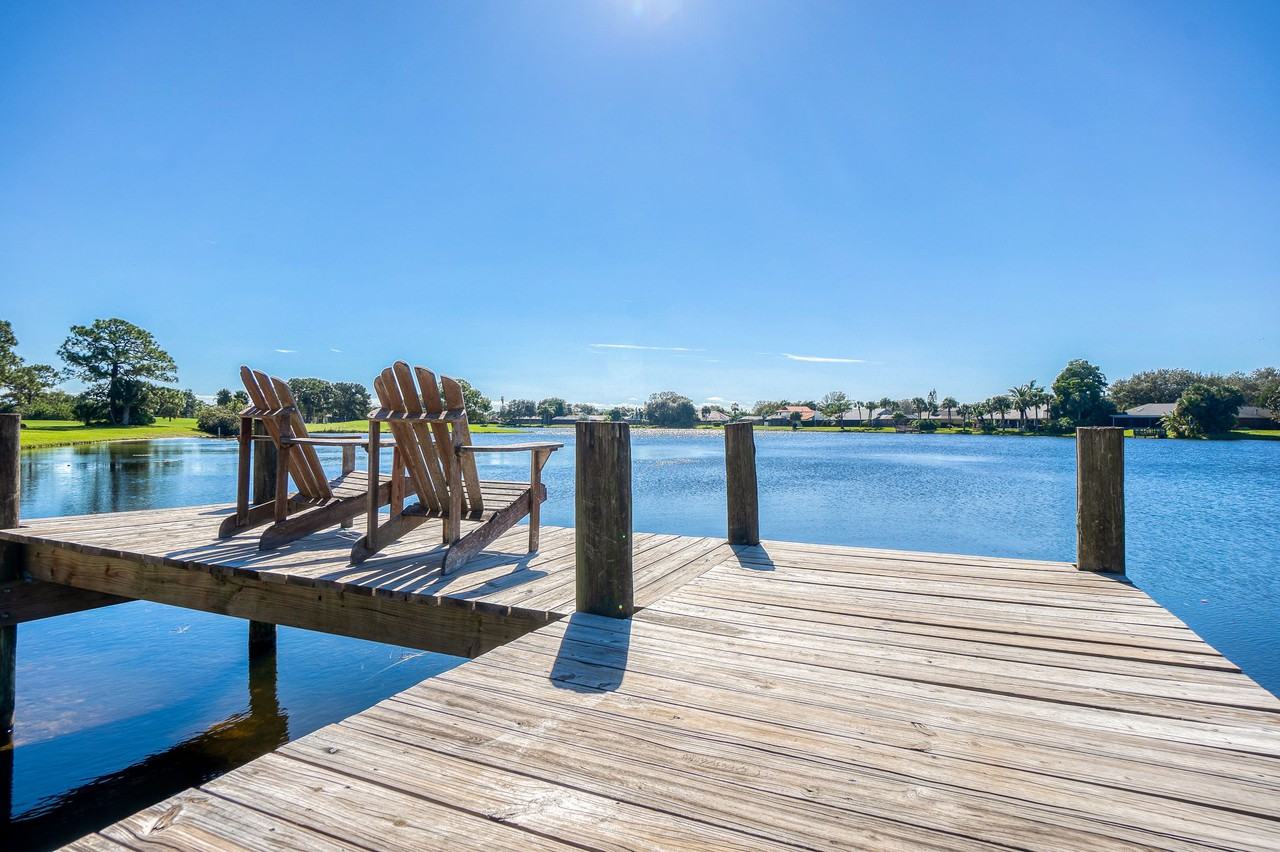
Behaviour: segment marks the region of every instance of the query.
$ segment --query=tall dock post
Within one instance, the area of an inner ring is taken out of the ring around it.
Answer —
[[[0,530],[18,527],[20,519],[20,414],[0,414]],[[16,695],[16,659],[17,625],[0,626],[0,749],[8,750],[12,744]],[[21,567],[21,545],[0,543],[0,582],[12,582],[20,579]],[[7,810],[2,816],[8,818]]]
[[[758,545],[760,541],[757,476],[753,425],[749,423],[734,423],[724,426],[727,500],[728,543],[740,545]]]
[[[1125,520],[1124,495],[1123,429],[1115,427],[1081,427],[1076,430],[1077,475],[1077,567],[1082,570],[1125,573]]]
[[[576,611],[628,619],[634,612],[631,459],[629,425],[621,422],[577,422],[576,427],[576,483],[575,506],[576,543]]]
[[[277,470],[279,462],[279,454],[274,442],[269,440],[253,440],[252,447],[253,506],[273,502],[277,492]],[[276,625],[251,620],[249,624],[248,643],[251,666],[254,658],[266,654],[274,656],[276,647]],[[266,435],[265,428],[260,421],[255,420],[253,425],[255,434]]]

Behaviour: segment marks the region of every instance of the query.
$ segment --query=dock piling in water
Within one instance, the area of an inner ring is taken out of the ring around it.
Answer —
[[[20,488],[20,414],[0,414],[0,529],[16,528],[19,524]],[[17,624],[0,627],[0,749],[8,748],[12,743],[16,689],[16,656]],[[20,544],[0,543],[0,582],[19,581],[21,572]]]
[[[724,426],[728,525],[728,540],[730,544],[755,545],[760,544],[757,476],[753,425],[749,423],[734,423]]]
[[[1076,432],[1077,474],[1077,567],[1082,570],[1121,573],[1125,572],[1125,537],[1123,429],[1114,427],[1079,427]]]
[[[629,425],[621,422],[578,422],[576,426],[576,605],[577,611],[620,618],[630,618],[634,610],[631,460]]]

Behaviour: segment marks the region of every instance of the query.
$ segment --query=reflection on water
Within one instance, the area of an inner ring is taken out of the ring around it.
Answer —
[[[16,848],[52,847],[75,839],[97,827],[128,816],[147,804],[159,801],[176,791],[205,782],[282,745],[289,741],[289,720],[279,701],[277,687],[277,658],[275,652],[256,653],[249,661],[247,675],[247,706],[242,711],[123,768],[96,777],[44,800],[17,816],[11,821],[9,842]],[[111,734],[92,728],[75,736],[73,747],[92,749],[95,740]],[[9,770],[12,778],[11,751]]]
[[[138,602],[26,624],[19,627],[17,736],[11,809],[23,838],[41,846],[78,835],[232,767],[282,742],[347,716],[460,661],[447,657],[281,627],[274,689],[245,688],[247,626],[235,619]],[[762,533],[768,538],[893,548],[1064,560],[1074,559],[1074,441],[1042,438],[810,433],[757,432]],[[1272,691],[1280,691],[1280,483],[1280,442],[1132,441],[1125,442],[1129,572],[1134,581]],[[230,502],[235,494],[235,442],[194,439],[49,449],[24,453],[22,514],[29,517]],[[724,534],[724,470],[721,432],[632,432],[635,528],[700,536]],[[573,430],[552,430],[544,435],[567,443],[543,471],[550,497],[541,514],[547,525],[573,524]],[[528,462],[516,453],[479,457],[483,478],[524,479]],[[485,443],[524,442],[528,435],[482,435]],[[321,450],[326,466],[337,469],[338,450]]]

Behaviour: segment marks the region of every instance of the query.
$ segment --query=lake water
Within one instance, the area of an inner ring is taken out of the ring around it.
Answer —
[[[463,661],[454,658],[281,627],[277,657],[249,670],[245,621],[138,602],[23,625],[19,629],[17,736],[12,768],[11,837],[17,845],[48,846],[74,837],[208,778]],[[1074,441],[1048,438],[757,432],[761,525],[764,537],[864,546],[1063,560],[1074,559]],[[1134,581],[1274,693],[1280,687],[1280,443],[1129,440],[1126,444],[1129,575]],[[199,439],[95,445],[24,453],[22,516],[33,517],[228,502],[234,497],[236,444]],[[720,432],[665,433],[633,431],[635,529],[710,536],[725,534],[723,440]],[[573,433],[549,430],[538,435],[567,443],[546,468],[545,524],[568,525],[573,521]],[[527,459],[517,455],[480,456],[484,478],[519,479],[527,476]],[[479,435],[482,444],[528,440],[528,435]]]

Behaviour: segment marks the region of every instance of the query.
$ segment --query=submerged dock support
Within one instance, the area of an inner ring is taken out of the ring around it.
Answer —
[[[0,414],[0,530],[19,526],[20,484],[20,414]],[[0,626],[0,749],[8,749],[12,743],[16,694],[16,655],[17,625]],[[0,543],[0,582],[20,580],[21,571],[20,544]]]
[[[749,423],[735,423],[724,426],[728,525],[728,540],[731,545],[756,545],[760,543],[757,475],[754,436],[754,427]]]
[[[631,463],[629,425],[621,422],[578,422],[576,426],[576,488],[575,499],[576,549],[576,611],[629,619],[634,611]]]
[[[1077,472],[1077,567],[1082,570],[1121,573],[1125,572],[1125,521],[1124,496],[1123,429],[1114,427],[1081,427],[1076,430]]]

